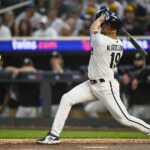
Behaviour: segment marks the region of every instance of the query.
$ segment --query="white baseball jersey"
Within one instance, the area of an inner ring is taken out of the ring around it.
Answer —
[[[91,33],[91,39],[90,43],[93,49],[92,53],[91,51],[91,56],[88,68],[88,75],[89,79],[98,79],[102,77],[104,78],[113,79],[114,77],[114,69],[121,58],[123,53],[123,46],[122,42],[118,39],[113,39],[109,37],[104,35],[97,31],[95,31]]]

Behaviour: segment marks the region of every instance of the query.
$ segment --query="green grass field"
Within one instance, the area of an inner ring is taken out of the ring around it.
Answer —
[[[129,131],[85,131],[73,130],[70,131],[66,130],[68,131],[63,131],[61,135],[61,138],[130,138],[145,139],[150,138],[146,135],[139,132]],[[6,139],[10,138],[15,139],[20,139],[20,138],[24,139],[28,138],[29,139],[40,138],[44,136],[48,132],[45,130],[20,130],[22,129],[16,130],[12,130],[0,129],[0,139]]]

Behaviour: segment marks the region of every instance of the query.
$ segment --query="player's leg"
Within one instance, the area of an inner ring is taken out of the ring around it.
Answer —
[[[104,103],[110,112],[117,121],[124,125],[128,126],[133,127],[147,134],[150,133],[150,125],[149,125],[143,121],[137,118],[130,115],[127,111],[122,101],[121,101],[119,93],[117,88],[116,87],[116,83],[114,82],[110,82],[110,91],[104,91],[102,92],[103,94]]]
[[[94,95],[92,93],[90,88],[90,84],[89,81],[87,81],[77,86],[67,93],[63,95],[59,106],[53,123],[51,133],[48,133],[47,136],[42,139],[37,140],[37,143],[44,144],[55,144],[60,143],[59,138],[58,138],[64,126],[65,122],[67,118],[71,108],[74,104],[86,102],[91,101],[96,99]]]
[[[96,99],[96,97],[92,94],[89,84],[90,84],[89,81],[87,81],[77,86],[67,93],[63,95],[58,109],[56,114],[52,128],[51,133],[57,136],[59,136],[59,135],[62,130],[67,117],[70,111],[71,107],[75,104],[91,101]]]
[[[38,108],[36,107],[30,107],[28,110],[29,115],[28,116],[28,117],[33,118],[34,118],[38,117],[39,113],[38,115]]]
[[[142,113],[143,115],[143,107],[142,109],[140,105],[133,105],[129,111],[132,115],[138,118],[142,118],[143,117]]]
[[[105,106],[106,105],[104,105],[102,100],[98,100],[98,101],[91,102],[85,105],[84,109],[87,114],[91,117],[95,118],[99,118],[99,114],[98,113],[106,112],[107,110]]]
[[[16,118],[20,118],[27,117],[26,112],[26,108],[25,108],[21,106],[19,106],[16,113]]]

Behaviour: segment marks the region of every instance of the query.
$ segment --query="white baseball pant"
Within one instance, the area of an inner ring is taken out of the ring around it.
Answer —
[[[105,106],[106,105],[104,105],[102,100],[96,100],[98,101],[91,102],[85,105],[84,109],[85,111],[88,115],[89,116],[93,118],[99,118],[99,113],[103,113],[108,111],[107,110]]]
[[[36,107],[29,107],[19,106],[17,111],[16,114],[16,118],[24,118],[29,117],[30,118],[34,118],[39,116],[39,110],[38,109],[40,108]]]
[[[100,83],[98,79],[96,83],[92,85],[89,80],[84,82],[77,86],[67,93],[63,95],[58,109],[56,114],[52,128],[51,133],[57,136],[59,136],[64,126],[66,120],[71,108],[74,104],[98,100],[96,99],[102,100],[104,104],[108,110],[117,121],[126,126],[134,127],[135,128],[147,134],[150,133],[150,125],[149,125],[143,121],[130,115],[127,111],[125,107],[120,98],[119,91],[119,86],[118,81],[114,79],[110,81],[109,80],[105,80],[105,82]]]

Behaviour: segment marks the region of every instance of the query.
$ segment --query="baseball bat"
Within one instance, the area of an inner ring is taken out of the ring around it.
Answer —
[[[137,42],[130,34],[131,33],[127,33],[129,32],[124,28],[122,26],[121,30],[127,37],[132,44],[143,57],[147,57],[148,55],[148,54]]]

